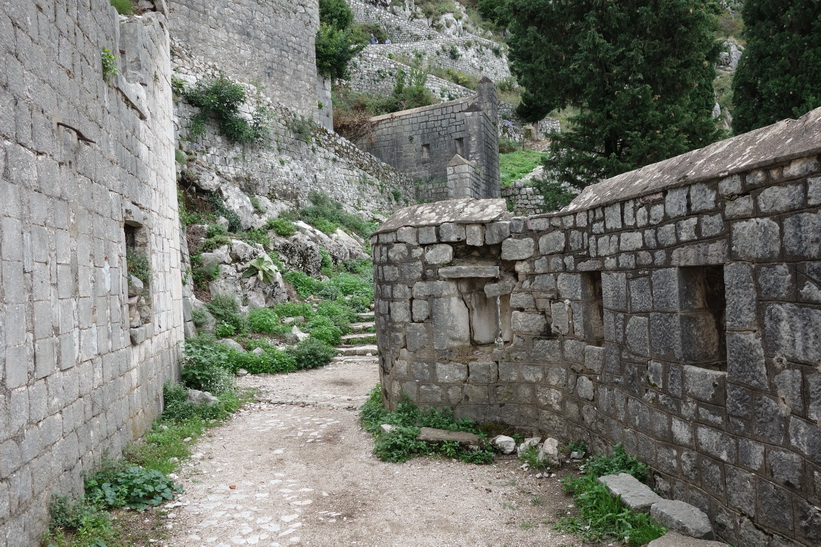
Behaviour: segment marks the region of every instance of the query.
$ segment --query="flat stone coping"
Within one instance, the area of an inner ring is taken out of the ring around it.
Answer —
[[[391,232],[403,227],[435,226],[447,222],[463,224],[481,224],[513,216],[507,210],[506,202],[503,198],[478,200],[469,198],[462,198],[417,205],[404,208],[399,210],[377,229],[376,233]]]
[[[809,112],[797,120],[789,119],[731,138],[717,142],[700,149],[693,151],[610,178],[585,188],[562,212],[574,212],[626,200],[665,189],[728,176],[736,173],[772,166],[777,163],[818,154],[821,149],[821,107]]]

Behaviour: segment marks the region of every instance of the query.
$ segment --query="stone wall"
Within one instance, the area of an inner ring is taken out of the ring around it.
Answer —
[[[495,87],[490,80],[485,79],[480,83],[478,95],[472,97],[371,118],[372,126],[371,132],[357,142],[358,146],[386,163],[407,174],[415,182],[436,184],[448,180],[447,166],[457,154],[473,164],[479,172],[478,185],[474,193],[477,197],[495,197],[499,195],[498,141],[496,128],[497,106]]]
[[[180,241],[174,170],[169,43],[162,0],[155,2],[157,9],[122,21],[107,0],[35,2],[35,0],[4,1],[0,14],[0,136],[0,288],[0,529],[0,546],[38,545],[48,522],[48,506],[52,493],[79,494],[82,490],[82,472],[95,466],[106,453],[112,457],[149,427],[162,408],[162,382],[174,376],[183,332],[180,301]],[[138,296],[126,273],[126,246],[150,257],[150,285]],[[121,74],[105,81],[101,64],[103,47],[114,53]]]
[[[544,211],[544,201],[542,196],[536,190],[533,186],[528,185],[530,181],[524,182],[520,180],[515,183],[501,189],[501,197],[507,201],[509,209],[517,215],[533,215],[538,214]]]
[[[318,122],[315,35],[319,25],[318,0],[233,0],[229,2],[204,2],[200,0],[168,0],[170,15],[169,21],[172,35],[179,41],[187,44],[198,58],[215,65],[229,77],[243,81],[255,78],[274,101]]]
[[[719,537],[735,545],[818,545],[821,540],[821,277],[821,115],[821,108],[797,120],[789,120],[590,186],[562,213],[509,218],[502,200],[445,202],[408,208],[391,217],[374,236],[377,328],[384,399],[393,406],[403,392],[424,406],[454,408],[458,416],[507,424],[526,432],[539,431],[567,442],[580,439],[599,452],[619,443],[652,467],[654,485],[663,495],[691,503],[708,513]]]
[[[345,139],[323,127],[315,125],[291,109],[280,105],[266,95],[267,90],[257,91],[252,85],[246,84],[247,95],[255,104],[244,105],[246,117],[257,107],[267,108],[268,141],[260,144],[239,145],[230,142],[220,134],[217,128],[209,124],[204,135],[194,137],[189,134],[190,119],[198,110],[179,98],[175,99],[176,126],[178,130],[177,141],[183,150],[214,173],[214,184],[210,191],[221,190],[224,198],[234,200],[228,206],[237,209],[236,199],[244,201],[244,209],[254,211],[248,196],[258,196],[276,202],[284,202],[291,208],[310,204],[309,192],[319,191],[346,205],[349,209],[390,212],[414,200],[414,187],[409,177],[361,150]],[[211,79],[219,76],[219,68],[203,62],[188,54],[188,45],[172,40],[177,54],[173,60],[174,74],[190,86],[200,79]]]

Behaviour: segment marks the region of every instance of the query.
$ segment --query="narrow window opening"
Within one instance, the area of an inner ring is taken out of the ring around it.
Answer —
[[[460,156],[464,157],[464,139],[462,138],[456,138],[455,141],[456,150],[456,154],[460,155]]]
[[[719,266],[681,268],[680,287],[682,348],[685,361],[689,364],[720,371],[726,370],[726,302],[723,267]]]
[[[422,158],[421,158],[423,162],[429,162],[430,160],[430,144],[423,144],[422,147]]]
[[[600,271],[592,271],[582,273],[582,285],[583,325],[584,337],[588,344],[596,346],[602,346],[604,341],[603,306],[602,283],[602,276]]]
[[[129,310],[129,327],[133,329],[151,323],[152,316],[150,291],[151,271],[150,256],[148,250],[147,233],[141,225],[130,223],[124,225],[126,279],[127,295]]]

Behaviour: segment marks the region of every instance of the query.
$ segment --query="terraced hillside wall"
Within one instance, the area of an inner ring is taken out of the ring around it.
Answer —
[[[692,503],[707,513],[721,538],[735,545],[817,545],[821,539],[821,233],[821,115],[821,108],[797,120],[788,120],[588,187],[562,212],[511,219],[502,200],[460,200],[415,206],[397,212],[373,236],[376,288],[376,318],[384,400],[393,407],[403,393],[424,406],[454,408],[457,414],[482,422],[500,422],[528,432],[542,432],[566,442],[582,439],[599,452],[619,443],[653,468],[654,485],[664,496]]]

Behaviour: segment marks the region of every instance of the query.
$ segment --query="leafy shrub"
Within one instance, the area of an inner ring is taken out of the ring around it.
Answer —
[[[225,218],[228,222],[228,231],[235,233],[242,231],[242,224],[238,214],[228,208],[220,197],[216,194],[209,194],[207,198],[208,203],[216,214]]]
[[[194,403],[188,400],[188,388],[181,384],[174,384],[166,382],[163,387],[164,408],[161,419],[173,422],[180,422],[196,418],[203,420],[223,420],[232,412],[238,408],[236,393],[226,392],[220,394],[219,401],[215,403]]]
[[[151,276],[151,269],[150,262],[147,255],[132,248],[127,248],[126,258],[127,270],[129,275],[132,275],[138,279],[143,283],[145,288],[149,287]]]
[[[48,532],[43,544],[60,546],[65,545],[84,545],[93,546],[118,544],[119,535],[114,527],[109,513],[83,498],[73,500],[56,494],[52,499],[50,506],[50,512],[51,520]],[[70,542],[68,537],[73,538]]]
[[[543,203],[543,210],[546,212],[560,210],[571,202],[577,195],[567,191],[565,187],[557,182],[551,181],[544,179],[534,179],[533,184],[537,192],[542,195]]]
[[[262,354],[235,352],[233,359],[233,364],[237,369],[242,368],[253,374],[267,374],[291,372],[299,368],[293,355],[288,351],[283,351],[271,346],[260,346],[266,350]]]
[[[218,294],[213,296],[211,302],[207,303],[206,307],[215,319],[219,326],[223,324],[227,326],[225,330],[233,329],[235,334],[245,332],[246,328],[246,321],[239,311],[239,305],[237,301],[234,297],[229,295]]]
[[[595,478],[610,474],[625,473],[630,474],[640,481],[644,481],[647,478],[648,466],[640,461],[635,457],[626,453],[619,442],[614,448],[612,454],[602,454],[593,456],[588,459],[584,466],[585,473],[591,475]]]
[[[205,390],[217,395],[233,390],[234,384],[233,379],[227,371],[236,372],[232,367],[232,355],[233,349],[223,344],[216,343],[212,337],[206,336],[201,336],[186,340],[185,344],[181,375],[184,383],[187,387],[200,390]]]
[[[248,321],[250,328],[253,332],[271,334],[278,332],[280,329],[280,318],[274,310],[267,308],[256,308],[251,310],[248,317]]]
[[[267,224],[267,228],[274,230],[277,235],[285,237],[288,237],[296,233],[297,229],[293,223],[285,218],[279,217],[280,218],[270,219]]]
[[[119,71],[116,57],[110,49],[106,47],[102,47],[101,54],[102,76],[105,82],[109,82],[120,73]]]
[[[274,310],[278,316],[282,318],[287,317],[303,317],[308,318],[313,312],[311,307],[308,303],[300,302],[284,302],[277,305]]]
[[[203,306],[198,306],[192,309],[192,320],[196,327],[201,327],[207,323],[209,314]]]
[[[228,232],[228,228],[220,224],[209,224],[206,230],[206,238],[211,238],[222,235],[226,235]]]
[[[276,266],[268,255],[261,255],[250,262],[247,270],[243,273],[243,277],[257,277],[257,279],[265,283],[272,284],[276,284],[278,270]]]
[[[329,317],[317,315],[312,318],[305,326],[305,330],[314,338],[323,342],[331,346],[336,346],[341,342],[342,330]]]
[[[148,470],[136,465],[107,464],[99,471],[85,480],[85,495],[90,502],[101,507],[112,508],[126,507],[141,511],[153,506],[157,506],[164,502],[173,498],[175,493],[180,491],[180,487],[162,473],[155,470]]]
[[[301,271],[294,270],[286,272],[283,276],[284,280],[292,285],[297,292],[298,296],[304,299],[316,294],[322,289],[323,285],[321,281],[315,279]]]
[[[267,133],[263,123],[266,112],[258,108],[250,123],[239,114],[239,109],[246,99],[246,94],[243,86],[232,82],[223,75],[215,79],[198,81],[193,88],[185,91],[182,96],[192,105],[199,108],[200,112],[192,118],[191,132],[195,135],[201,135],[204,131],[206,121],[210,118],[215,120],[221,133],[227,137],[230,141],[242,144],[264,141]]]
[[[298,369],[311,369],[321,367],[327,365],[337,353],[336,349],[317,339],[312,336],[298,343],[290,352],[293,357]]]

